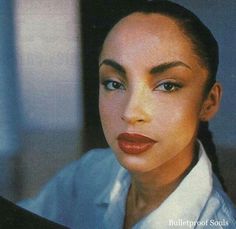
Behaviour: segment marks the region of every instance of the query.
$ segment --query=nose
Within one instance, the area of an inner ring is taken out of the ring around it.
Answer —
[[[121,119],[127,123],[132,125],[150,122],[151,120],[151,105],[148,93],[143,90],[139,91],[137,91],[130,93],[126,101],[125,107],[122,117],[121,115]]]

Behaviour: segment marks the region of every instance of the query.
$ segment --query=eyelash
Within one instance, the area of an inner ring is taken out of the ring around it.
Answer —
[[[123,84],[117,81],[113,80],[104,80],[102,83],[102,84],[106,90],[110,91],[119,90],[125,90],[125,88]],[[111,88],[112,87],[114,88]]]
[[[156,87],[153,89],[156,91],[161,91],[169,93],[179,90],[182,86],[181,84],[172,82],[171,81],[167,81],[160,84]],[[121,83],[117,81],[113,80],[104,80],[102,83],[102,84],[106,90],[110,91],[119,90],[125,90],[125,86]]]
[[[156,90],[157,88],[157,90],[170,93],[178,90],[183,87],[182,86],[182,85],[178,83],[170,82],[172,81],[166,81],[168,82],[164,82],[158,85],[155,89]],[[168,89],[166,87],[172,87]],[[159,88],[162,87],[162,89]]]

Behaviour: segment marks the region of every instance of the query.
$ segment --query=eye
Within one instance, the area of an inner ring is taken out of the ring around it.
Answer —
[[[169,82],[165,82],[163,83],[162,83],[155,88],[157,90],[167,92],[172,92],[177,90],[181,88],[183,86],[177,83]]]
[[[101,83],[104,85],[105,89],[110,91],[117,90],[123,90],[125,89],[123,84],[119,82],[112,80],[106,80]]]

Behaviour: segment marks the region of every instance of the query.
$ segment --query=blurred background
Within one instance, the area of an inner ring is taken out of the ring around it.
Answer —
[[[72,161],[77,159],[90,148],[106,146],[99,122],[97,103],[97,57],[99,42],[99,18],[109,21],[104,15],[112,16],[112,12],[109,12],[109,4],[116,4],[117,1],[95,0],[80,1],[74,0],[0,0],[0,158],[0,194],[10,200],[15,201],[35,195],[46,182],[60,169]],[[212,31],[219,43],[220,48],[220,65],[218,73],[218,79],[223,84],[224,94],[221,109],[210,125],[217,147],[220,169],[230,196],[236,202],[236,94],[236,68],[235,64],[236,38],[235,18],[236,4],[235,0],[175,0],[198,15]]]

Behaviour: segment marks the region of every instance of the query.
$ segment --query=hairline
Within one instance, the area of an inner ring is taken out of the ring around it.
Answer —
[[[160,12],[150,11],[150,12],[139,10],[137,10],[132,12],[120,18],[111,28],[106,35],[99,52],[98,60],[100,60],[102,51],[103,51],[103,47],[107,38],[112,30],[114,29],[116,25],[124,19],[134,14],[138,14],[139,13],[145,15],[149,15],[154,14],[163,16],[168,18],[172,20],[183,34],[186,39],[189,43],[195,56],[197,59],[200,66],[204,68],[207,72],[207,77],[204,90],[205,94],[209,94],[208,93],[213,85],[210,84],[211,80],[212,76],[211,78],[210,68],[208,65],[204,60],[204,59],[197,51],[197,45],[195,44],[195,40],[193,36],[191,36],[191,33],[187,31],[186,27],[184,24],[184,18],[183,21],[167,12]],[[194,14],[193,15],[195,17],[199,20]]]

